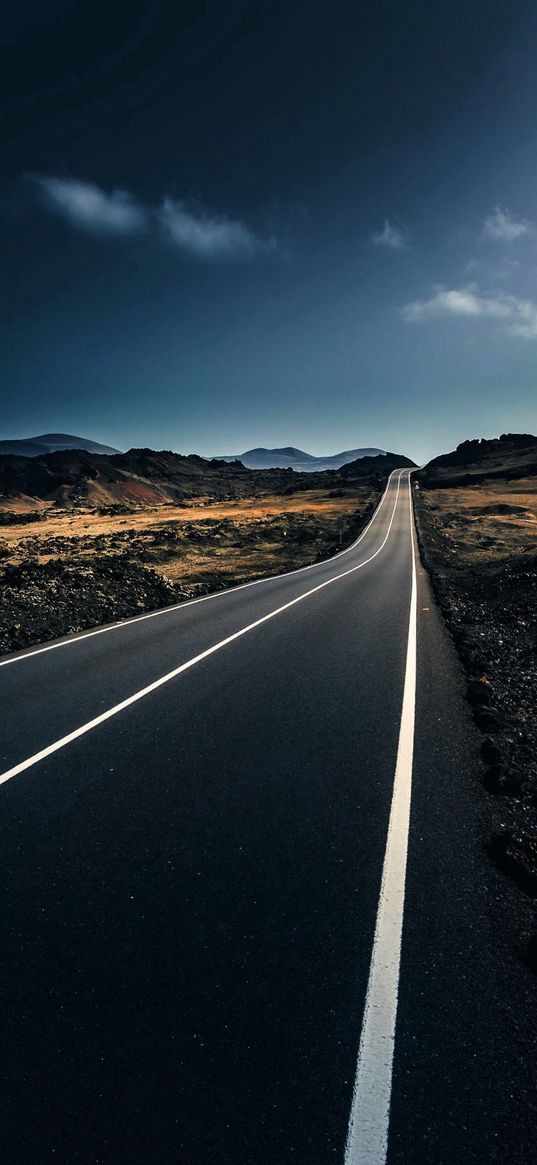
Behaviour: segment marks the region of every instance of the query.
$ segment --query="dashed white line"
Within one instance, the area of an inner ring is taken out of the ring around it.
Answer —
[[[369,530],[379,513],[388,494],[392,477],[399,472],[399,481],[403,470],[393,470],[388,478],[385,490],[379,503],[369,522],[356,540],[348,547],[328,559],[277,575],[262,578],[195,599],[185,601],[141,615],[121,620],[82,634],[74,635],[66,639],[11,656],[0,661],[0,668],[18,663],[30,658],[65,647],[76,645],[87,639],[126,627],[131,625],[186,609],[194,605],[223,597],[223,596],[278,579],[284,579],[310,570],[337,559],[347,554],[358,546]]]
[[[345,1165],[385,1165],[387,1154],[396,1020],[397,1012],[410,812],[414,740],[416,676],[417,589],[413,517],[409,474],[410,527],[412,548],[412,583],[404,686],[397,759],[388,832],[373,947],[345,1154]]]
[[[72,742],[88,733],[207,658],[255,629],[339,580],[359,570],[375,559],[386,545],[392,526],[397,506],[402,472],[399,473],[393,509],[384,539],[375,552],[362,562],[312,588],[285,604],[251,623],[185,662],[179,666],[96,717],[6,771],[0,775],[0,785],[62,749]]]

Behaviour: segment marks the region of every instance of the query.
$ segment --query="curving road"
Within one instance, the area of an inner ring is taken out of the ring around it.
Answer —
[[[410,473],[394,472],[373,521],[352,548],[324,563],[0,660],[1,760],[2,1161],[158,1165],[379,1165],[531,1162],[535,1103],[528,1080],[529,1030],[513,1022],[531,991],[522,967],[500,968],[489,897],[505,890],[479,851],[479,797],[468,770],[473,731],[464,710],[458,670],[415,555]]]

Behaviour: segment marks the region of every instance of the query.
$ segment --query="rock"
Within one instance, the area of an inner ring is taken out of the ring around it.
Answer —
[[[492,856],[498,866],[513,877],[526,892],[532,895],[537,894],[537,836],[506,831],[492,838],[490,848]]]
[[[466,696],[468,702],[474,706],[490,706],[491,702],[491,686],[489,681],[485,675],[480,677],[472,679],[468,682]]]
[[[104,556],[76,560],[65,564],[53,559],[45,563],[26,562],[5,571],[0,589],[0,653],[47,640],[105,622],[112,617],[124,618],[146,609],[155,609],[172,603],[181,597],[170,583],[152,570],[123,561],[112,561]]]
[[[489,737],[487,737],[484,741],[481,747],[481,755],[484,762],[488,765],[497,765],[501,763],[503,759],[503,753],[498,744]]]
[[[478,649],[473,646],[467,651],[466,657],[468,668],[472,674],[482,674],[486,669],[488,665],[488,662],[482,649]]]
[[[520,775],[510,770],[505,764],[498,763],[493,765],[487,770],[484,780],[485,787],[491,792],[508,796],[517,796],[521,795],[523,779]]]
[[[490,733],[496,733],[501,730],[503,722],[501,715],[497,709],[490,707],[478,706],[474,708],[474,718],[479,728],[483,731]]]
[[[535,973],[537,973],[537,931],[532,933],[528,941],[526,949],[526,960],[531,970]]]

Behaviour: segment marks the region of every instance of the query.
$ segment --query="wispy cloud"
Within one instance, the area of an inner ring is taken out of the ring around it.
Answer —
[[[197,213],[188,210],[183,202],[165,198],[158,217],[168,239],[179,249],[205,259],[238,258],[247,257],[266,249],[272,249],[273,243],[264,242],[242,223],[227,218],[210,215],[202,211]]]
[[[530,339],[537,339],[537,304],[510,294],[481,294],[475,284],[459,288],[437,287],[428,299],[412,301],[402,308],[402,315],[406,322],[425,322],[444,317],[477,318],[500,320],[503,330],[512,336]]]
[[[95,234],[111,234],[126,235],[139,232],[147,226],[147,212],[132,197],[128,192],[116,189],[109,193],[103,190],[94,183],[73,179],[65,179],[54,177],[38,176],[33,179],[37,185],[50,209],[59,214],[80,229]]]
[[[504,242],[509,242],[534,233],[535,229],[532,223],[524,219],[514,217],[508,210],[497,207],[494,211],[485,221],[482,232],[483,238]]]
[[[386,219],[381,230],[374,233],[371,237],[374,244],[381,247],[392,250],[404,250],[408,245],[408,239],[407,234],[402,226],[393,223]]]
[[[112,235],[125,236],[145,232],[156,240],[162,237],[172,246],[201,260],[229,259],[238,260],[276,249],[276,237],[262,238],[240,221],[202,210],[191,210],[183,201],[164,198],[160,208],[142,205],[129,192],[117,189],[107,192],[93,182],[38,175],[29,179],[39,192],[42,203],[46,208],[59,215],[80,230],[93,235]]]

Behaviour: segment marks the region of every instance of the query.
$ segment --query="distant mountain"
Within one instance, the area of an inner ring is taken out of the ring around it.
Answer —
[[[48,433],[34,438],[9,440],[0,440],[0,455],[7,455],[29,457],[38,457],[53,452],[71,449],[77,449],[99,454],[113,454],[121,452],[114,448],[103,445],[89,439],[61,433]]]
[[[228,463],[240,460],[247,469],[292,469],[298,473],[340,469],[338,468],[361,458],[384,455],[385,451],[374,447],[348,450],[333,455],[318,457],[294,447],[271,449],[257,447],[240,454],[222,456],[217,459]],[[57,433],[48,433],[25,439],[0,440],[0,455],[24,457],[41,457],[50,453],[68,450],[80,450],[95,454],[108,455],[116,454],[121,451],[89,439],[69,434]]]
[[[61,450],[38,457],[0,455],[0,512],[12,510],[14,502],[23,503],[28,510],[36,509],[36,502],[47,503],[61,507],[120,507],[133,508],[171,503],[183,504],[197,498],[225,500],[235,498],[292,494],[312,488],[352,487],[367,480],[376,487],[382,485],[392,468],[415,464],[404,457],[389,453],[373,457],[362,457],[329,472],[300,474],[287,467],[251,470],[238,461],[228,463],[222,459],[208,460],[196,455],[184,456],[168,451],[159,451],[144,448],[113,455],[94,454],[82,449]]]
[[[278,468],[291,468],[298,472],[324,471],[330,469],[337,469],[346,464],[364,457],[383,455],[384,450],[372,447],[354,449],[328,456],[316,456],[294,447],[289,447],[269,449],[262,447],[256,447],[240,454],[223,456],[219,459],[229,462],[239,460],[248,468],[253,469]]]
[[[470,484],[489,479],[515,479],[537,474],[537,437],[530,434],[517,434],[507,433],[493,439],[477,439],[467,440],[458,445],[454,451],[438,456],[429,462],[419,474],[424,484],[431,487]]]

